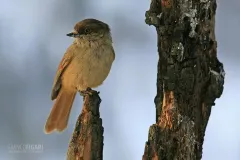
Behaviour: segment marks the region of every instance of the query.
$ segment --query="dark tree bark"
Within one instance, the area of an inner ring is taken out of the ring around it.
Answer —
[[[70,140],[67,156],[67,160],[102,160],[103,158],[103,134],[102,119],[100,118],[100,114],[99,109],[101,100],[98,94],[100,94],[99,93],[93,90],[88,90],[83,93],[82,91],[84,102],[82,112],[79,116],[72,137],[71,142]]]
[[[152,0],[149,11],[146,12],[146,23],[155,26],[157,31],[159,60],[157,78],[157,94],[155,98],[156,112],[156,123],[151,126],[149,130],[148,140],[145,145],[143,160],[200,160],[202,156],[202,147],[206,128],[215,99],[220,97],[223,91],[224,77],[224,73],[223,65],[217,58],[217,42],[215,38],[215,16],[217,5],[215,0]]]

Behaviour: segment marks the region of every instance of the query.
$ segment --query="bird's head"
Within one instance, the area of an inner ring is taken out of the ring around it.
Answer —
[[[73,31],[67,34],[67,36],[72,37],[78,40],[82,40],[93,41],[98,40],[104,38],[110,38],[111,40],[111,35],[109,26],[105,23],[101,21],[94,19],[85,19],[75,24],[74,29]]]

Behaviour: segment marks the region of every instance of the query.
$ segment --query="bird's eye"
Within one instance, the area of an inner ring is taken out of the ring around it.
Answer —
[[[87,33],[87,34],[91,32],[91,29],[87,28],[85,29],[85,33]]]

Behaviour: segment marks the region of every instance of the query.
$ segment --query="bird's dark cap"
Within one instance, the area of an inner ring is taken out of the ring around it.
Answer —
[[[74,26],[74,30],[76,30],[79,34],[83,34],[86,30],[88,30],[92,32],[98,32],[100,30],[106,32],[110,32],[110,30],[109,26],[105,23],[96,19],[89,18],[91,19],[85,19],[75,24],[77,25]]]

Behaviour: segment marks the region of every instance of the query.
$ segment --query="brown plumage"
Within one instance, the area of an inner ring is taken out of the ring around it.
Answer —
[[[112,40],[109,26],[105,23],[95,19],[86,19],[82,21],[77,23],[74,28],[74,31],[66,35],[74,37],[74,43],[69,47],[64,55],[62,60],[59,65],[54,81],[52,90],[51,99],[55,101],[52,109],[46,123],[45,128],[45,133],[49,134],[56,130],[60,132],[64,130],[67,126],[69,117],[74,99],[77,91],[81,91],[85,90],[89,87],[94,88],[102,84],[108,75],[110,71],[113,62],[115,58],[114,50],[112,44]]]

